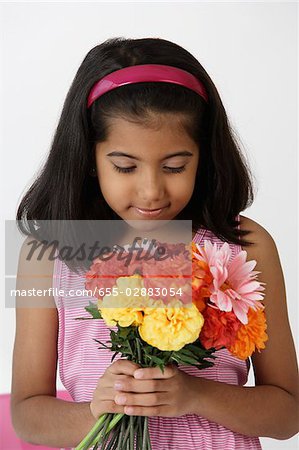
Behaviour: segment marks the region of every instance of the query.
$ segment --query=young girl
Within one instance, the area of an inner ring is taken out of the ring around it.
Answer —
[[[188,51],[169,41],[156,38],[135,39],[113,38],[91,49],[81,64],[66,98],[48,159],[42,172],[19,204],[17,218],[21,231],[28,236],[20,252],[17,288],[59,288],[63,294],[48,298],[48,308],[16,308],[16,333],[14,351],[11,407],[14,428],[21,438],[35,444],[56,447],[75,447],[93,426],[99,415],[105,412],[123,412],[127,414],[148,416],[153,450],[201,449],[261,449],[259,436],[288,439],[298,432],[297,402],[298,398],[296,356],[288,319],[284,281],[277,248],[272,237],[260,224],[239,214],[253,202],[253,191],[250,173],[231,131],[224,108],[216,88],[205,69]],[[100,349],[93,339],[109,340],[109,330],[103,321],[73,319],[84,314],[83,308],[66,308],[68,289],[84,289],[84,277],[74,271],[61,259],[51,260],[49,248],[40,262],[35,256],[28,262],[26,256],[30,236],[34,236],[33,221],[50,220],[192,220],[194,242],[201,244],[205,238],[219,244],[229,242],[233,257],[243,249],[247,251],[248,259],[258,261],[255,269],[261,272],[260,279],[266,283],[265,309],[268,339],[265,350],[251,356],[256,386],[245,388],[250,362],[235,358],[225,349],[218,351],[214,366],[200,371],[192,366],[168,366],[163,375],[159,368],[140,369],[133,363],[119,358],[111,364],[111,352]],[[73,398],[73,402],[56,399],[56,374],[58,361],[61,381]],[[243,238],[250,233],[250,240]]]

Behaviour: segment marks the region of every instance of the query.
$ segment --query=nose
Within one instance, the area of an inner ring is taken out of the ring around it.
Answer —
[[[143,173],[140,178],[137,188],[137,192],[138,196],[142,202],[143,206],[148,208],[155,207],[155,205],[160,204],[166,196],[165,193],[165,189],[163,177],[159,174],[154,170],[149,170]]]

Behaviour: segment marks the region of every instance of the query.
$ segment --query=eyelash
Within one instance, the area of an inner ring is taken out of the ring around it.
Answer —
[[[113,168],[118,172],[123,173],[131,173],[135,168],[136,167],[126,168],[121,168],[113,164]],[[164,166],[169,170],[169,173],[180,173],[186,170],[184,166],[176,168],[172,168]]]

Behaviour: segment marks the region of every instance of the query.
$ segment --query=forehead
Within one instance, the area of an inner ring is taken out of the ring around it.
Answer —
[[[138,151],[138,154],[147,153],[148,150],[159,153],[171,150],[198,150],[197,145],[184,128],[184,117],[173,114],[169,114],[157,115],[141,122],[136,122],[132,120],[128,120],[123,118],[114,118],[109,120],[108,125],[108,133],[106,141],[99,145],[103,148],[112,148],[120,150],[123,149],[134,151]]]

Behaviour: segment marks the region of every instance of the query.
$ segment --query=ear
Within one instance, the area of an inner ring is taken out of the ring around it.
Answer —
[[[91,168],[89,172],[90,176],[95,177],[97,177],[97,171],[95,167]]]

